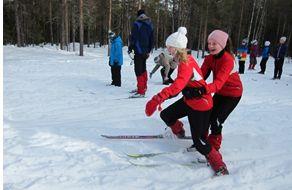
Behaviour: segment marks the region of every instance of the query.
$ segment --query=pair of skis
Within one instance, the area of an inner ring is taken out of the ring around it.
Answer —
[[[103,137],[109,139],[122,139],[126,140],[137,139],[137,140],[142,139],[140,140],[147,139],[166,139],[166,138],[163,134],[160,134],[156,135],[100,135]],[[186,136],[182,138],[178,138],[181,139],[185,139],[183,140],[192,139],[192,137],[190,136]]]
[[[158,167],[165,165],[165,163],[146,163],[142,159],[152,158],[165,155],[177,154],[179,153],[184,154],[189,152],[193,152],[200,155],[195,148],[192,147],[181,150],[165,152],[145,153],[136,153],[138,154],[132,153],[131,154],[125,153],[125,154],[129,163],[134,166],[141,167],[151,168]],[[143,139],[141,140],[148,139],[164,139],[168,138],[161,134],[157,135],[115,135],[117,136],[111,135],[100,135],[103,137],[109,139],[122,139],[126,140],[137,139]],[[195,160],[194,160],[187,162],[176,162],[174,163],[181,166],[192,167],[196,167],[196,168],[201,166],[201,164],[205,164],[209,165],[205,157],[201,155],[202,156],[197,155]],[[179,139],[192,139],[190,135]],[[213,177],[220,176],[223,174],[217,173],[215,173]],[[144,163],[138,163],[140,162],[138,161],[143,161]]]
[[[157,134],[159,135],[100,135],[103,137],[108,139],[112,139],[129,140],[133,140],[138,139],[142,140],[159,139],[167,139],[167,137],[162,134]],[[177,153],[182,152],[182,153],[189,152],[194,152],[196,151],[195,148],[186,148],[186,149],[182,151],[169,152],[165,152],[147,153],[130,154],[126,154],[128,157],[133,158],[137,158],[135,159],[142,158],[148,158],[155,157],[160,155],[164,155]],[[189,140],[193,138],[190,136],[186,136],[182,138],[178,138],[178,139],[183,140]],[[205,163],[207,162],[203,159],[198,159],[197,161],[200,163]]]

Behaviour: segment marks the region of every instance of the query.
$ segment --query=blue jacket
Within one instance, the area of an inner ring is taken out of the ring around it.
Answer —
[[[141,54],[150,53],[153,48],[154,42],[153,43],[154,38],[153,33],[153,27],[150,18],[145,15],[141,16],[143,17],[138,17],[136,21],[133,23],[131,32],[130,41],[130,45],[129,50],[133,49],[136,55],[137,54]]]
[[[237,50],[237,56],[240,61],[245,61],[247,56],[248,49],[247,46],[243,45],[241,45]]]
[[[274,54],[274,58],[284,58],[287,50],[287,45],[285,44],[281,44],[279,45],[278,45],[276,50]]]
[[[265,46],[262,51],[262,58],[268,58],[270,53],[270,47],[269,46]]]
[[[110,58],[110,65],[112,66],[116,64],[114,64],[116,61],[117,65],[121,66],[123,63],[123,53],[122,51],[123,43],[120,37],[121,36],[117,36],[111,41]]]

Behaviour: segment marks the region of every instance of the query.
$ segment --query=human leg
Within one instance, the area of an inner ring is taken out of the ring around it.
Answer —
[[[280,79],[281,79],[282,71],[283,70],[284,58],[280,58],[278,62],[278,72],[279,70],[277,78]]]
[[[222,139],[222,132],[223,124],[227,118],[237,105],[242,97],[228,97],[215,94],[213,97],[213,107],[210,119],[211,129],[211,133],[208,138],[209,143],[217,150],[219,150],[221,145]]]
[[[147,87],[147,79],[146,64],[146,60],[145,60],[143,55],[138,54],[134,56],[134,67],[135,73],[137,80],[137,94],[141,94],[144,95],[146,91]]]
[[[187,110],[190,109],[185,103],[183,100],[183,98],[180,99],[163,110],[160,114],[161,119],[164,121],[167,126],[171,128],[173,133],[179,137],[183,137],[185,134],[185,133],[182,122],[179,121],[178,119],[179,119],[186,116],[187,114]]]

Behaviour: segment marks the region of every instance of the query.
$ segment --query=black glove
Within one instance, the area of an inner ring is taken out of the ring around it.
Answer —
[[[183,96],[187,99],[199,99],[206,93],[206,89],[203,87],[185,87],[182,91]]]

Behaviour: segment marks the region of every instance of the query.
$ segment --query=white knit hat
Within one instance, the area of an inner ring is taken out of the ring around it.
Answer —
[[[254,40],[250,42],[252,43],[250,44],[257,45],[258,41],[257,43],[257,40]]]
[[[284,36],[283,36],[279,39],[281,40],[285,42],[286,42],[287,38]]]
[[[264,45],[267,46],[271,45],[270,44],[270,41],[265,41]]]
[[[169,36],[166,40],[166,46],[170,46],[178,48],[186,48],[187,46],[187,44],[188,40],[186,36],[187,32],[187,29],[184,27],[179,27],[177,32],[174,33]]]

